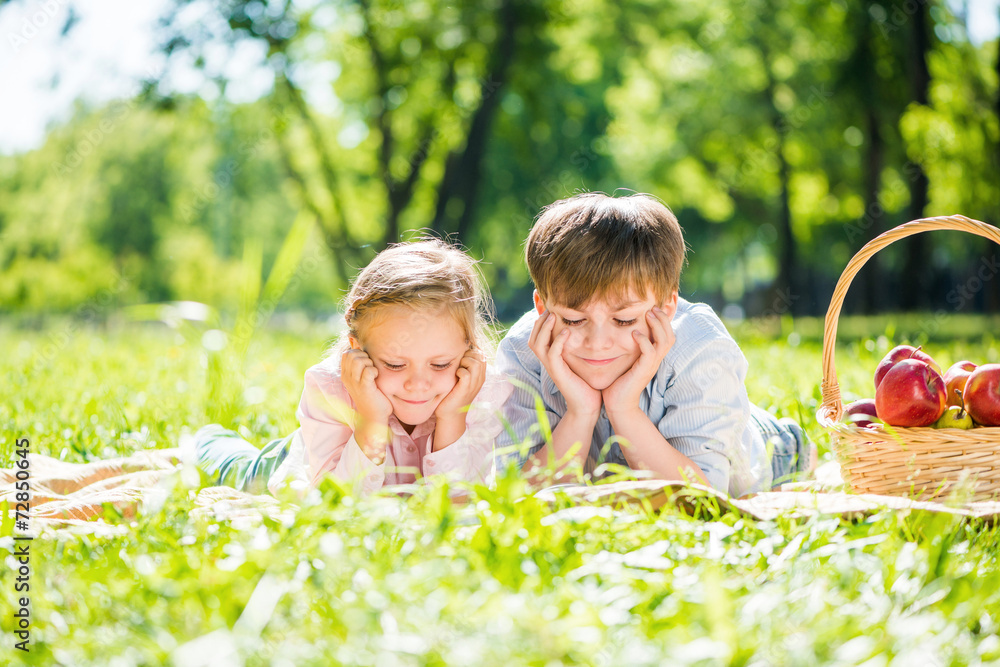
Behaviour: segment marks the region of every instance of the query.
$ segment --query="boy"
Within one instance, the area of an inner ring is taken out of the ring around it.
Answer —
[[[814,457],[800,427],[791,420],[778,420],[749,402],[744,385],[748,362],[711,307],[678,298],[679,277],[686,251],[681,229],[674,215],[659,201],[645,194],[617,198],[591,192],[556,202],[544,209],[527,240],[526,261],[535,286],[534,307],[513,326],[499,346],[496,365],[518,387],[502,410],[514,433],[503,433],[497,441],[498,465],[516,465],[528,472],[552,460],[564,467],[577,464],[591,473],[601,461],[651,471],[656,478],[700,482],[735,497],[771,488],[772,481],[808,467]],[[536,411],[536,396],[540,396],[552,430],[550,443],[542,436]]]

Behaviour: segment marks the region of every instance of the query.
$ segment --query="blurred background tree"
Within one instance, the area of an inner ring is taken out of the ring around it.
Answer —
[[[683,295],[708,302],[729,315],[821,314],[849,257],[879,232],[919,216],[958,213],[1000,225],[1000,59],[996,41],[972,42],[962,6],[940,2],[759,0],[664,1],[526,0],[457,1],[345,0],[323,3],[176,0],[162,21],[161,48],[168,66],[136,95],[95,109],[80,104],[71,120],[51,129],[42,147],[0,158],[0,311],[30,313],[73,310],[94,301],[108,307],[153,300],[190,299],[232,309],[239,300],[239,262],[247,239],[261,242],[266,270],[299,210],[309,210],[318,224],[308,253],[317,269],[288,293],[285,306],[329,314],[351,275],[385,245],[425,230],[455,238],[481,259],[502,319],[510,320],[528,306],[531,288],[521,257],[523,240],[541,206],[583,190],[638,190],[658,195],[677,212],[693,252],[682,282]],[[885,251],[859,274],[846,308],[866,312],[923,309],[998,310],[1000,295],[995,246],[960,234],[916,236]],[[228,81],[210,66],[219,56],[252,60],[273,82],[259,100],[235,104],[226,97]],[[170,72],[181,62],[201,67],[217,95],[179,95],[169,86]],[[981,284],[964,298],[952,298],[978,278]],[[1,12],[24,10],[25,2],[11,2]]]

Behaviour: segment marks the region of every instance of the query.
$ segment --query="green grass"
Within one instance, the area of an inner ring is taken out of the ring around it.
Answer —
[[[857,524],[833,519],[757,521],[729,514],[715,521],[696,520],[668,509],[661,513],[554,514],[513,478],[501,480],[496,490],[477,488],[471,505],[452,508],[442,487],[430,485],[408,500],[383,496],[357,501],[327,481],[287,523],[273,519],[251,528],[189,517],[195,488],[180,476],[164,507],[140,516],[122,535],[41,540],[32,543],[32,653],[13,651],[13,581],[5,575],[0,605],[3,663],[43,665],[240,665],[664,665],[959,665],[1000,663],[1000,531],[949,517],[885,512]],[[322,332],[261,333],[250,347],[242,383],[223,378],[233,361],[202,346],[202,332],[136,326],[102,332],[55,324],[40,332],[0,331],[0,457],[9,462],[14,438],[29,437],[32,450],[77,462],[175,444],[179,435],[221,414],[258,444],[293,430],[303,371],[319,358],[328,341]],[[825,453],[828,438],[816,424],[821,352],[819,338],[801,333],[795,346],[752,323],[736,329],[752,368],[747,384],[751,399],[783,416],[799,417]],[[839,348],[837,360],[845,398],[870,395],[871,372],[891,341],[877,328]],[[991,337],[954,342],[932,340],[924,347],[944,365],[958,359],[995,360],[1000,351]],[[211,652],[232,651],[229,662]]]

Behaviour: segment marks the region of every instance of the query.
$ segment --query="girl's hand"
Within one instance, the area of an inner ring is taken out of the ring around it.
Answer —
[[[385,460],[385,450],[389,440],[387,423],[392,411],[391,403],[374,383],[378,373],[373,361],[365,351],[360,349],[351,349],[343,354],[341,362],[341,378],[348,393],[355,404],[356,416],[354,427],[355,438],[365,455],[378,465]]]
[[[613,419],[617,416],[639,411],[639,400],[642,392],[655,375],[662,361],[676,340],[669,314],[657,306],[645,314],[650,332],[649,337],[638,331],[632,331],[640,349],[640,356],[629,370],[602,392],[604,402],[609,418]]]
[[[459,367],[456,369],[457,383],[439,404],[434,412],[438,420],[459,419],[464,424],[467,410],[483,386],[486,374],[486,360],[484,354],[477,350],[471,349],[466,351],[459,363]]]
[[[563,329],[558,335],[553,336],[556,315],[546,310],[540,316],[533,327],[528,343],[529,347],[536,355],[556,385],[566,402],[568,412],[580,415],[596,415],[600,411],[602,403],[602,393],[593,388],[571,370],[562,355],[563,349],[569,334],[569,329]]]
[[[439,404],[435,410],[436,423],[432,450],[437,451],[457,441],[465,431],[468,409],[484,384],[487,364],[484,354],[478,350],[470,349],[465,352],[456,371],[457,383]]]

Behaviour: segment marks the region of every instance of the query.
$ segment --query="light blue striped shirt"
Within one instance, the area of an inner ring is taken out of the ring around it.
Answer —
[[[679,299],[673,323],[676,341],[640,398],[640,406],[668,442],[700,467],[712,487],[736,497],[770,488],[772,471],[764,440],[752,423],[750,402],[744,385],[748,364],[740,348],[710,306]],[[528,339],[539,314],[532,308],[510,330],[499,346],[495,367],[511,379],[516,388],[502,410],[510,428],[499,436],[496,445],[498,467],[514,464],[519,466],[544,444],[536,410],[536,395],[540,398],[552,430],[566,411],[566,402],[541,363],[528,346]],[[628,465],[617,442],[605,445],[614,433],[603,406],[590,445],[587,469],[592,471],[600,462]],[[532,444],[526,452],[521,445],[527,441]]]

